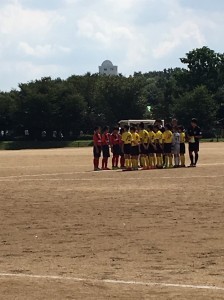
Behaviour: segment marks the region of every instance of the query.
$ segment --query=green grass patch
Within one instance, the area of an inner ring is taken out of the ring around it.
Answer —
[[[0,144],[0,150],[13,150],[32,149],[46,149],[57,148],[76,147],[89,147],[93,145],[92,141],[90,140],[78,140],[76,141],[1,141]]]

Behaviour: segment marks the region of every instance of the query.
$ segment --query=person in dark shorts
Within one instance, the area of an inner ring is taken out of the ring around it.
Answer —
[[[185,167],[185,152],[186,154],[185,140],[186,140],[184,127],[181,125],[178,126],[178,131],[180,134],[180,159],[181,165],[179,166],[184,167]]]
[[[124,132],[124,130],[125,129],[121,128],[119,130],[119,147],[120,163],[120,168],[123,169],[125,168],[125,161],[123,149],[122,135]]]
[[[103,128],[102,141],[102,152],[103,156],[102,163],[102,170],[111,170],[108,167],[108,160],[110,156],[110,147],[109,149],[110,143],[110,139],[109,128],[110,127],[106,126]]]
[[[99,160],[101,156],[102,147],[101,149],[102,143],[100,131],[100,127],[98,126],[97,125],[94,129],[93,142],[93,154],[94,158],[93,161],[94,167],[94,171],[100,171],[99,164]]]
[[[156,167],[160,169],[161,168],[163,168],[163,155],[162,138],[162,133],[159,129],[159,126],[157,125],[155,126],[154,127],[154,132],[155,134],[154,139],[156,150],[156,159],[157,163]]]
[[[155,134],[153,130],[153,125],[148,125],[148,129],[147,127],[148,133],[148,150],[149,164],[150,168],[154,168],[153,169],[156,167],[156,163],[155,152],[156,152],[154,142]]]
[[[138,133],[140,137],[140,162],[143,169],[149,169],[148,149],[148,131],[144,129],[144,124],[142,121],[139,125],[139,131]]]
[[[140,152],[140,137],[138,133],[135,131],[137,130],[136,127],[132,126],[130,129],[130,131],[132,135],[131,151],[132,169],[134,170],[138,170],[138,159]]]
[[[191,121],[191,126],[188,128],[187,133],[187,137],[189,145],[189,155],[191,163],[189,167],[196,167],[199,157],[199,141],[202,137],[202,133],[200,127],[199,128],[197,119],[193,118]],[[194,156],[193,154],[194,152]]]
[[[132,165],[131,158],[131,149],[132,135],[129,130],[130,127],[127,125],[124,126],[124,131],[121,138],[122,142],[122,152],[124,153],[125,163],[125,167],[127,170],[131,170]]]
[[[173,167],[172,160],[172,155],[171,150],[172,146],[173,134],[171,130],[172,130],[172,127],[168,122],[165,126],[165,130],[162,136],[163,142],[163,149],[165,157],[165,163],[164,167],[167,168],[171,168]]]
[[[119,136],[119,128],[114,126],[113,131],[110,136],[110,138],[111,152],[113,153],[112,162],[112,169],[114,170],[118,169],[118,165],[120,153]]]

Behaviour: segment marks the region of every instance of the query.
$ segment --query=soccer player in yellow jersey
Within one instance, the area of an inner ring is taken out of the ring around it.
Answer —
[[[173,138],[172,127],[170,124],[166,124],[165,126],[165,130],[163,134],[162,133],[163,144],[163,148],[165,156],[165,168],[171,167],[169,168],[172,168],[173,167],[172,160],[173,159],[171,151],[172,143]]]
[[[124,131],[121,138],[122,142],[122,151],[124,154],[125,162],[125,166],[127,170],[131,170],[132,163],[131,160],[131,151],[132,135],[129,130],[130,127],[127,125],[124,126]]]
[[[143,169],[149,169],[148,149],[148,131],[144,129],[144,124],[143,122],[139,124],[139,128],[140,144],[140,152],[141,152],[140,157],[141,167],[142,165]]]
[[[132,135],[131,151],[132,167],[133,170],[138,170],[138,158],[140,151],[140,137],[138,133],[136,131],[136,127],[132,126],[130,129],[130,131]]]
[[[184,131],[184,127],[180,125],[179,127],[178,125],[178,130],[180,134],[180,155],[181,167],[185,167],[185,153],[186,151],[185,146],[186,136]]]
[[[159,130],[159,126],[157,125],[155,125],[154,128],[155,135],[154,138],[156,150],[156,155],[157,165],[156,165],[159,169],[163,168],[163,160],[162,153],[163,155],[162,140],[162,132]]]
[[[150,168],[156,168],[156,164],[155,151],[156,153],[155,148],[156,150],[154,142],[155,136],[155,134],[153,130],[153,125],[148,125],[148,152],[149,164]]]

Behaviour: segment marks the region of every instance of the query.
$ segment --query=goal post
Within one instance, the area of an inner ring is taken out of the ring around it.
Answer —
[[[156,120],[146,119],[141,119],[137,120],[120,120],[119,123],[122,128],[125,125],[130,125],[128,126],[134,125],[141,124],[139,123],[144,123],[145,126],[150,125],[154,125],[154,124]],[[162,124],[163,127],[164,125],[164,120],[161,120]]]

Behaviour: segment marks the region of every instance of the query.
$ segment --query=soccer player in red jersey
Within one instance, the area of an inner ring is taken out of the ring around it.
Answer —
[[[120,157],[120,168],[123,169],[125,168],[125,162],[124,153],[122,149],[123,142],[122,141],[122,135],[124,131],[124,129],[122,128],[120,128],[119,137],[119,141]]]
[[[94,128],[93,143],[93,152],[94,158],[93,162],[94,166],[94,171],[100,171],[99,164],[99,160],[101,155],[102,147],[101,149],[102,143],[100,131],[100,127],[98,126]]]
[[[109,148],[110,144],[110,138],[109,127],[107,126],[105,126],[103,130],[102,139],[102,151],[103,155],[102,164],[102,170],[111,170],[108,167],[108,160],[110,156],[110,152]]]
[[[120,152],[119,137],[119,133],[118,135],[119,129],[118,127],[114,127],[110,137],[111,150],[113,154],[112,161],[112,169],[114,170],[118,169],[118,165]]]

